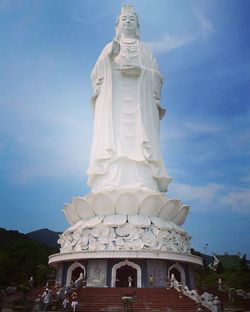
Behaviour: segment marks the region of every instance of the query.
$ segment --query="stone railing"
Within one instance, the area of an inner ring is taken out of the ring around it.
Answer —
[[[198,304],[198,307],[197,311],[202,311],[201,305],[202,307],[202,305],[207,308],[214,312],[220,312],[222,311],[221,306],[221,302],[217,296],[215,296],[212,294],[205,292],[201,295],[199,295],[199,294],[195,289],[189,290],[187,286],[186,286],[182,288],[182,290],[183,294],[187,296],[193,300]],[[200,308],[199,306],[200,304]]]

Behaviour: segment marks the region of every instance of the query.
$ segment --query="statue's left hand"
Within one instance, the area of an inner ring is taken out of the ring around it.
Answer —
[[[120,53],[120,45],[119,41],[118,41],[114,39],[112,43],[111,50],[110,54],[109,55],[110,59],[113,61],[116,56]]]

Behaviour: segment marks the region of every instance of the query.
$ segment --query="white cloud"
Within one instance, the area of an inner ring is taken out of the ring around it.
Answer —
[[[188,136],[188,134],[185,128],[181,124],[177,122],[178,123],[164,124],[162,125],[160,137],[163,145],[169,140],[174,140],[174,141],[182,139]]]
[[[209,34],[214,33],[215,29],[211,21],[209,21],[201,11],[197,9],[193,8],[193,12],[195,16],[199,23],[199,29],[193,33],[188,35],[174,36],[168,34],[164,34],[158,41],[149,42],[145,43],[156,53],[166,52],[171,50],[180,48],[193,43],[193,42],[198,40],[201,39],[206,39]]]
[[[231,192],[221,198],[220,201],[224,206],[229,206],[233,212],[244,213],[250,213],[250,189],[240,189],[242,190],[237,190],[233,192]]]
[[[15,126],[10,126],[5,123],[0,126],[0,133],[12,146],[11,151],[14,157],[9,157],[6,161],[6,167],[7,179],[13,183],[28,183],[34,179],[41,177],[54,177],[71,175],[84,177],[88,163],[92,131],[92,115],[90,107],[84,107],[80,106],[77,95],[71,97],[73,103],[75,103],[73,110],[69,104],[72,103],[66,99],[55,99],[52,95],[50,102],[43,105],[36,103],[38,105],[17,105],[4,116],[8,119],[11,114],[14,121],[19,121],[14,123]],[[1,149],[5,147],[0,142],[0,156],[1,154]],[[88,97],[84,94],[82,98],[88,101]],[[50,105],[49,109],[46,104]]]
[[[172,118],[172,120],[168,123],[164,123],[162,126],[161,135],[161,139],[164,145],[164,140],[178,140],[187,138],[191,139],[190,138],[200,134],[218,134],[222,132],[226,129],[221,120],[216,123],[213,121],[205,120],[207,121],[201,120],[205,117],[198,117],[190,119],[189,121],[181,120],[180,118],[176,120],[176,119]]]
[[[228,146],[230,150],[238,154],[239,155],[246,156],[250,156],[250,144],[249,146],[250,138],[250,130],[249,128],[243,129],[239,128],[239,129],[234,132],[236,133],[232,133],[230,137],[228,137]]]
[[[197,121],[192,121],[184,123],[184,126],[188,129],[195,132],[210,134],[214,134],[219,132],[223,130],[224,129],[220,126],[216,124],[205,121],[201,122],[201,120]]]
[[[197,8],[193,8],[192,10],[194,14],[198,20],[199,21],[202,33],[203,36],[205,37],[211,33],[215,31],[215,29],[212,23],[205,17],[204,13],[203,13],[199,10]]]
[[[104,12],[103,12],[100,14],[93,16],[92,14],[91,17],[82,15],[78,12],[74,12],[71,16],[74,22],[86,24],[92,24],[104,19],[105,18],[110,15],[110,12],[108,11]]]
[[[179,48],[187,45],[191,43],[197,39],[197,36],[193,36],[179,37],[170,36],[169,34],[165,34],[159,41],[151,42],[146,42],[145,44],[149,46],[155,52],[164,52]]]
[[[250,175],[245,175],[247,176],[242,177],[241,181],[245,183],[246,183],[250,184]],[[249,173],[250,169],[247,170]]]
[[[36,132],[30,134],[29,136],[17,137],[16,142],[16,147],[24,157],[18,157],[8,162],[8,175],[11,182],[18,183],[27,183],[39,177],[56,177],[69,176],[71,175],[84,177],[87,167],[89,159],[90,141],[90,136],[83,135],[90,132],[87,126],[84,125],[77,120],[75,120],[74,127],[60,125],[57,123],[53,124],[58,128],[58,132],[51,133],[47,136]]]
[[[187,119],[185,117],[178,119],[172,118],[169,123],[163,123],[161,130],[161,139],[162,147],[164,148],[170,144],[175,147],[177,141],[179,145],[187,147],[189,143],[190,148],[194,153],[193,158],[197,161],[202,161],[205,165],[207,161],[219,159],[225,162],[236,160],[242,157],[245,159],[250,155],[250,130],[249,123],[250,119],[248,113],[242,113],[241,115],[237,115],[229,118],[226,116],[208,117],[204,121],[204,117],[196,115],[197,116]]]
[[[9,178],[10,181],[15,184],[24,184],[29,183],[35,179],[39,178],[48,177],[61,177],[65,176],[70,177],[68,176],[80,177],[84,178],[83,159],[81,159],[81,155],[77,155],[77,158],[75,155],[71,158],[67,157],[63,157],[62,159],[52,159],[44,162],[26,163],[15,163],[12,168]]]
[[[198,186],[194,186],[190,184],[173,183],[172,189],[169,190],[184,202],[191,205],[191,208],[195,210],[217,210],[230,211],[236,213],[246,214],[250,214],[250,189],[248,188],[243,189],[237,188],[232,189],[232,187],[226,185],[214,183],[210,183],[206,185]]]
[[[181,184],[177,183],[173,185],[173,187],[175,192],[180,198],[189,202],[189,201],[194,202],[196,207],[200,210],[208,209],[207,208],[208,205],[213,205],[214,201],[218,198],[219,193],[223,190],[223,185],[212,183],[209,184],[204,186],[195,186],[188,184]]]

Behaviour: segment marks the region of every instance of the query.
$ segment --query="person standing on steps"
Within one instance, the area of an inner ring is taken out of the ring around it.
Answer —
[[[71,296],[72,299],[71,306],[73,310],[73,312],[77,311],[76,310],[76,308],[78,304],[77,297],[78,297],[76,292],[73,292]]]

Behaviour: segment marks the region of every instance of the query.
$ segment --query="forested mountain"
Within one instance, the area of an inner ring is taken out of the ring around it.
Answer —
[[[35,284],[43,284],[52,270],[48,267],[48,256],[59,251],[58,248],[51,247],[32,239],[28,236],[17,231],[7,230],[0,228],[0,287],[3,288],[11,285],[18,286],[19,284],[29,280],[30,276],[33,276]]]
[[[60,232],[51,231],[51,230],[44,228],[45,229],[41,229],[27,233],[26,235],[27,235],[31,238],[47,245],[54,248],[59,248],[59,246],[57,242]]]

